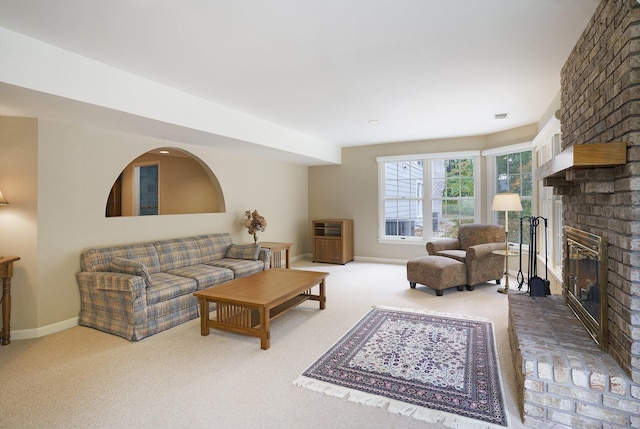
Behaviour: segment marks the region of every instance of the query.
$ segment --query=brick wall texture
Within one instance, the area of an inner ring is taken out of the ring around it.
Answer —
[[[562,191],[564,224],[601,236],[609,242],[608,278],[608,304],[609,352],[625,373],[636,383],[640,383],[640,4],[635,0],[602,0],[594,15],[561,71],[561,116],[563,149],[578,144],[600,143],[623,141],[627,143],[627,164],[623,166],[580,172],[576,185]]]

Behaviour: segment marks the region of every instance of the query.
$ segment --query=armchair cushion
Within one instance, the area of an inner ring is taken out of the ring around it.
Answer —
[[[462,250],[441,250],[443,251],[439,251],[434,255],[441,256],[445,256],[459,261],[464,263],[466,259],[467,254],[468,253]]]
[[[504,233],[504,227],[500,225],[484,224],[466,224],[460,226],[458,237],[460,241],[460,247],[462,250],[466,250],[471,246],[479,245],[477,244],[504,242],[505,238]]]

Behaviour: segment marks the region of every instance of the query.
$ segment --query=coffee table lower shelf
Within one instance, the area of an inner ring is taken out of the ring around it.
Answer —
[[[201,315],[201,336],[209,335],[209,330],[213,328],[250,336],[261,338],[261,348],[265,350],[270,347],[270,322],[291,309],[308,300],[318,301],[320,309],[324,309],[326,305],[325,286],[324,279],[329,273],[314,272],[298,270],[288,270],[275,268],[244,278],[239,279],[201,291],[193,294],[199,299]],[[216,304],[215,319],[210,319],[209,306],[210,301]],[[312,288],[315,284],[319,286],[319,295],[312,295]],[[275,287],[266,289],[268,283]],[[251,291],[257,293],[252,296]]]

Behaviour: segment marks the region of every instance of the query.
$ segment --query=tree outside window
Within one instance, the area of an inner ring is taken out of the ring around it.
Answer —
[[[432,160],[432,204],[433,222],[432,237],[456,237],[460,225],[475,222],[475,193],[474,164],[473,159],[449,159],[445,160]]]
[[[528,245],[530,241],[529,236],[528,219],[522,220],[522,232],[521,229],[521,219],[532,216],[533,179],[532,172],[532,151],[528,150],[526,151],[495,156],[496,166],[496,193],[516,193],[520,195],[523,211],[514,216],[509,215],[509,234],[508,238],[509,242],[520,243],[522,234],[522,243]],[[496,212],[497,219],[497,223],[504,225],[505,220],[504,212]]]
[[[383,161],[381,173],[384,174],[383,207],[384,222],[382,236],[403,238],[416,237],[456,237],[460,224],[476,222],[476,177],[475,158],[441,159],[435,157],[423,159]]]

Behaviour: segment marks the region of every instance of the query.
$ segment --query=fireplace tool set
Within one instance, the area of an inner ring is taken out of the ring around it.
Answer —
[[[528,216],[520,218],[520,265],[516,280],[518,281],[518,290],[522,290],[525,281],[522,267],[523,226],[528,222],[529,232],[529,252],[527,276],[527,293],[531,296],[539,296],[544,297],[551,294],[550,289],[550,282],[548,278],[547,233],[547,219],[543,217]],[[544,225],[545,255],[545,280],[538,276],[537,250],[538,242],[537,238],[538,228],[542,220]]]

